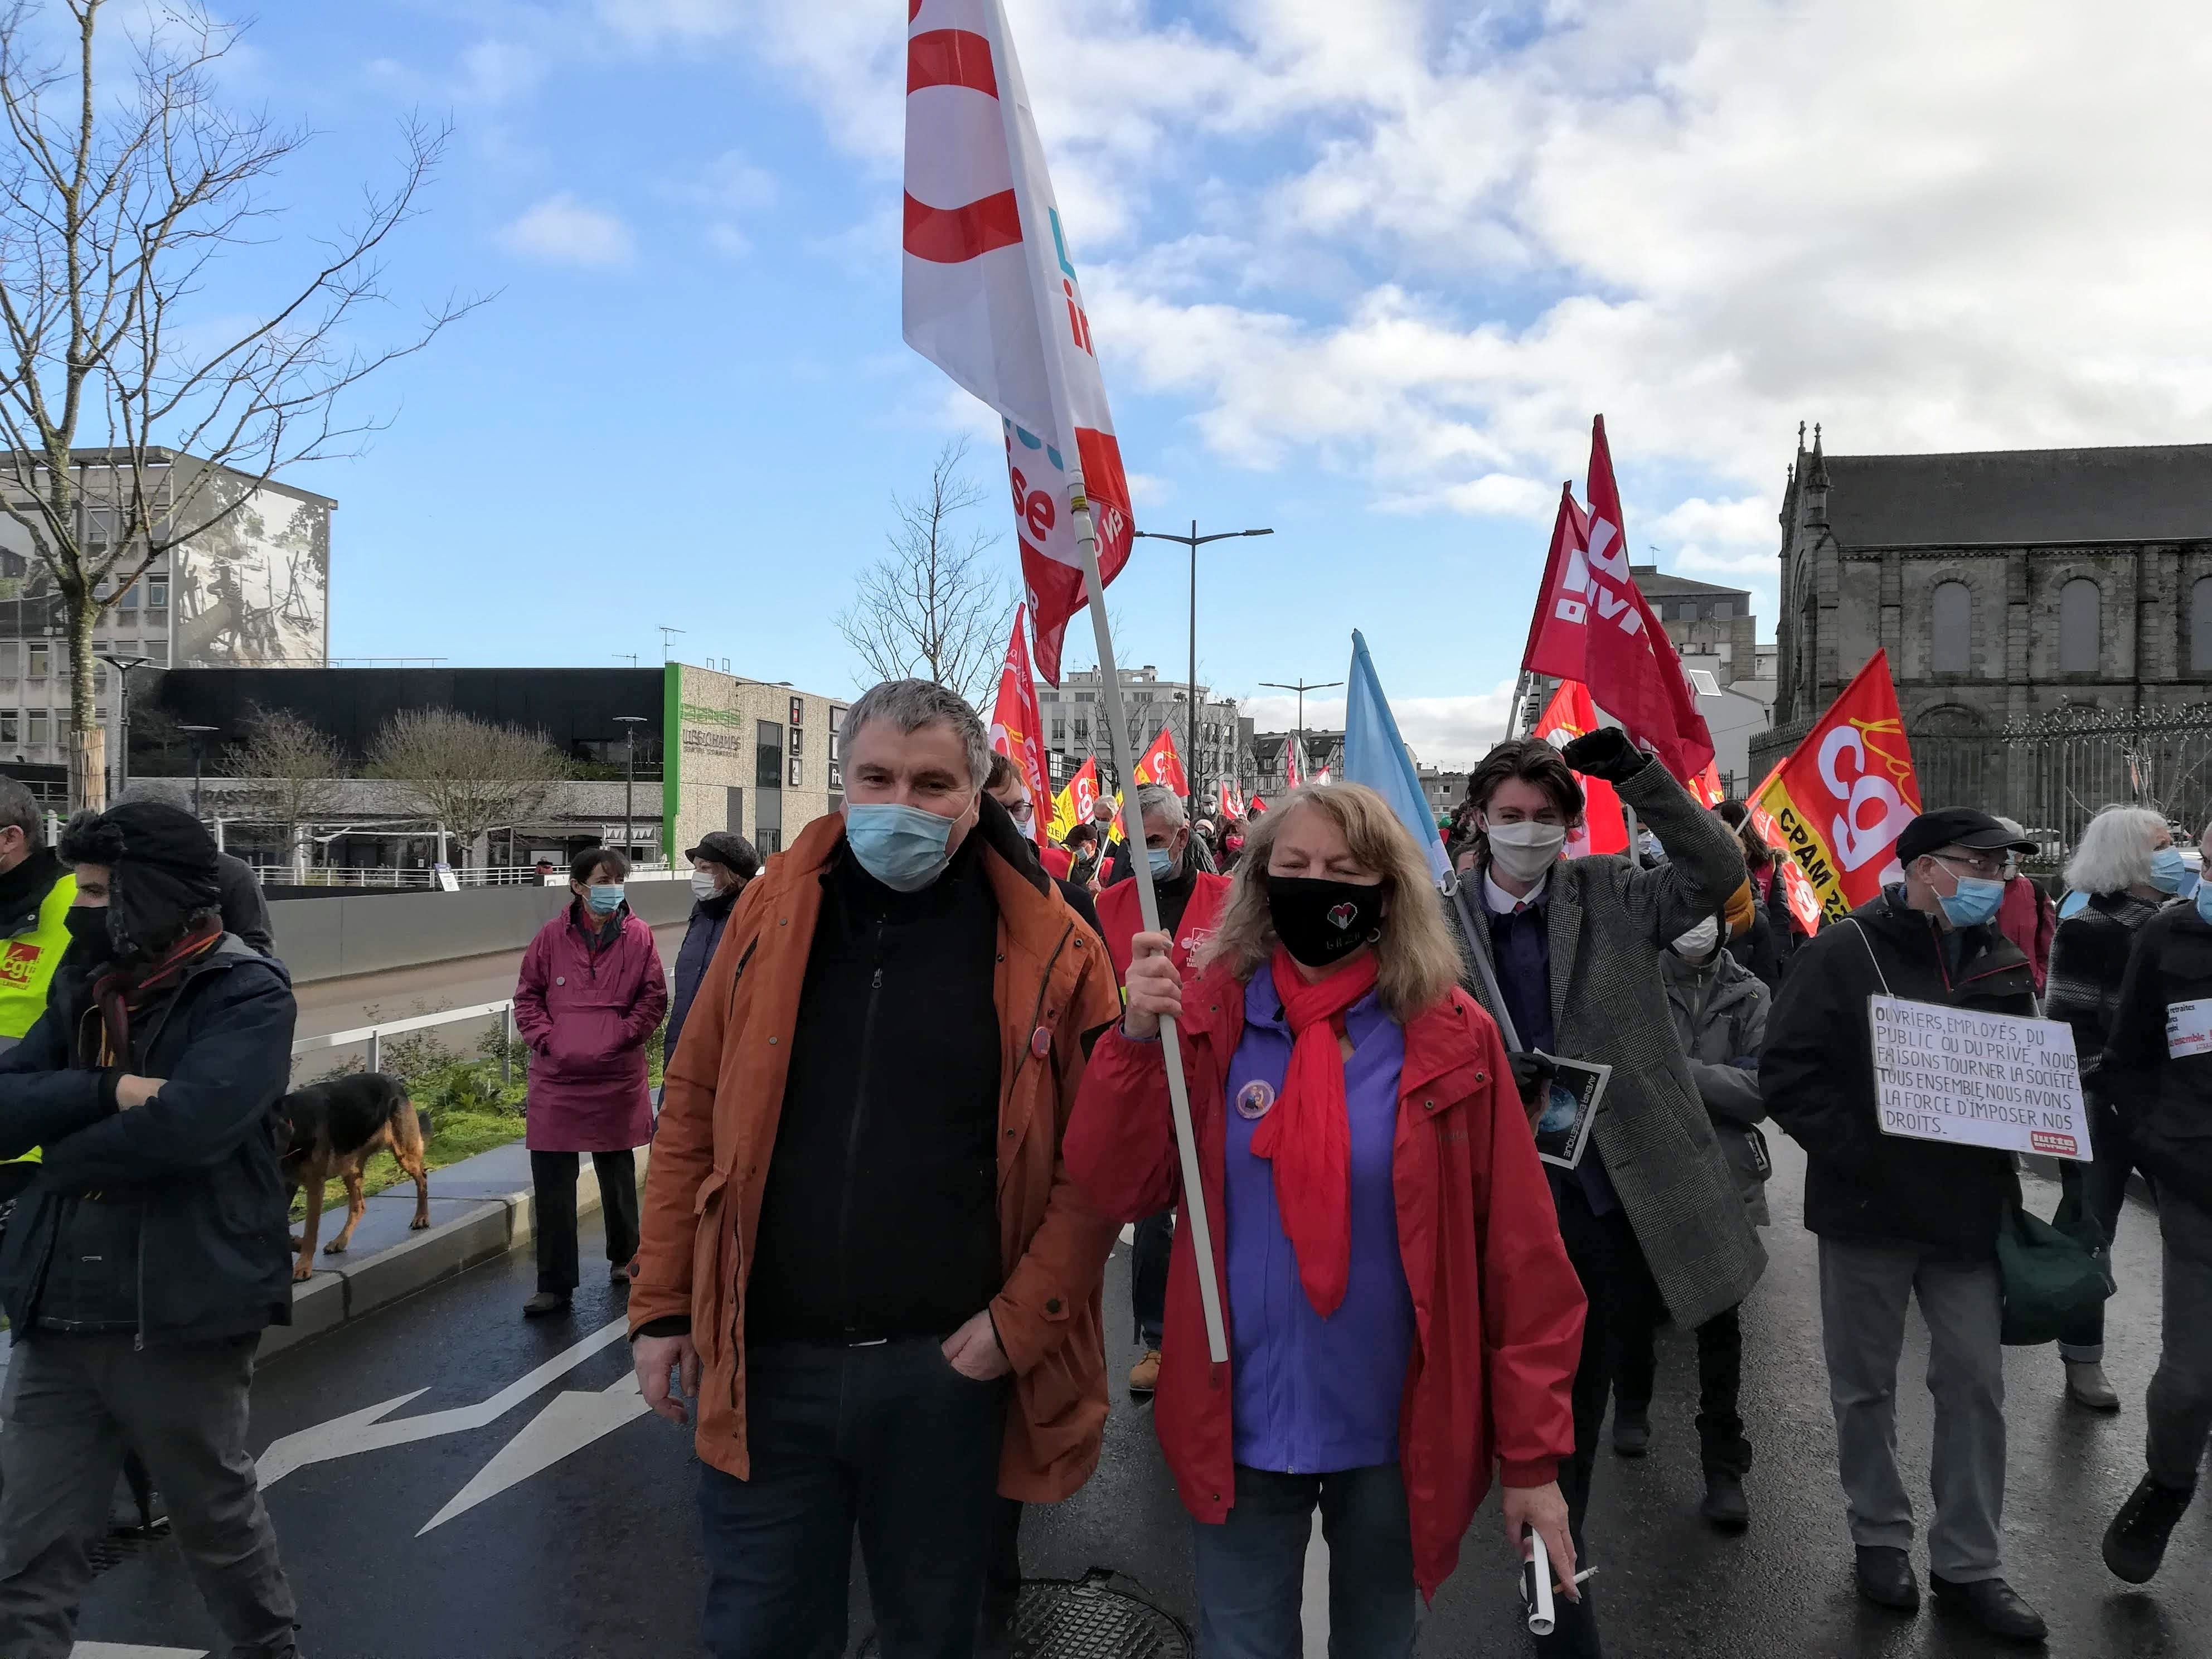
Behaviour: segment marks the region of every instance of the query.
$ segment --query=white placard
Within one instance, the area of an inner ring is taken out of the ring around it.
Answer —
[[[2090,1161],[2092,1157],[2072,1030],[2063,1022],[2006,1016],[1875,994],[1869,1000],[1880,1127],[1887,1134]]]
[[[2212,1053],[2212,1000],[2200,1000],[2168,1005],[2166,1013],[2166,1039],[2170,1060]]]

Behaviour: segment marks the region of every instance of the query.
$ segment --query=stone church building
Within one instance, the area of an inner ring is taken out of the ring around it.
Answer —
[[[1782,507],[1775,727],[1753,744],[1753,768],[1761,773],[1797,742],[1879,647],[1887,649],[1908,735],[1916,739],[1990,735],[2056,715],[2168,718],[2171,707],[2212,700],[2212,444],[1918,455],[1826,455],[1817,429],[1809,452],[1801,433]]]

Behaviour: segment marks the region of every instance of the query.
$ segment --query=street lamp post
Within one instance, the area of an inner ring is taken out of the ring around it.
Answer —
[[[1310,683],[1301,681],[1294,684],[1275,683],[1261,683],[1267,688],[1291,690],[1297,694],[1297,726],[1293,734],[1293,741],[1297,746],[1297,752],[1303,756],[1303,697],[1308,690],[1340,687],[1344,682]],[[1286,784],[1288,762],[1286,758]]]
[[[1194,822],[1198,814],[1197,798],[1198,783],[1196,647],[1197,550],[1200,545],[1223,539],[1273,535],[1272,528],[1258,528],[1200,536],[1194,519],[1188,536],[1147,531],[1133,532],[1135,537],[1165,540],[1188,546],[1190,557],[1189,650],[1188,689],[1186,775],[1188,817]]]
[[[114,793],[119,798],[127,789],[129,758],[128,750],[130,728],[128,673],[131,670],[150,663],[153,659],[144,655],[102,654],[98,659],[116,671],[118,682],[118,711],[119,740],[115,774],[117,781]]]
[[[196,818],[204,818],[202,795],[204,751],[204,737],[220,729],[211,725],[180,723],[178,729],[191,737],[194,767],[193,778],[193,812]]]
[[[623,856],[629,856],[633,836],[632,825],[634,801],[635,728],[647,717],[631,716],[614,717],[626,727],[626,762],[624,839]]]

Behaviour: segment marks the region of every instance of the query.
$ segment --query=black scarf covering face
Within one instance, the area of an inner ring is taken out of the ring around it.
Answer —
[[[118,959],[145,958],[174,941],[198,912],[221,909],[221,887],[214,841],[204,825],[183,809],[155,802],[127,802],[97,816],[73,820],[61,839],[60,853],[64,863],[104,865],[112,874],[107,927]]]

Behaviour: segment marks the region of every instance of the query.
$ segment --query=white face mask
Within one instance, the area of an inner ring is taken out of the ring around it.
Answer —
[[[694,869],[690,877],[690,884],[695,898],[701,901],[710,900],[717,896],[719,890],[714,874],[704,866]]]
[[[1708,917],[1673,940],[1672,948],[1678,956],[1688,960],[1700,960],[1713,951],[1720,938],[1717,918]]]
[[[1567,832],[1564,826],[1528,822],[1485,826],[1492,860],[1504,873],[1519,881],[1533,881],[1549,869],[1565,843]]]

